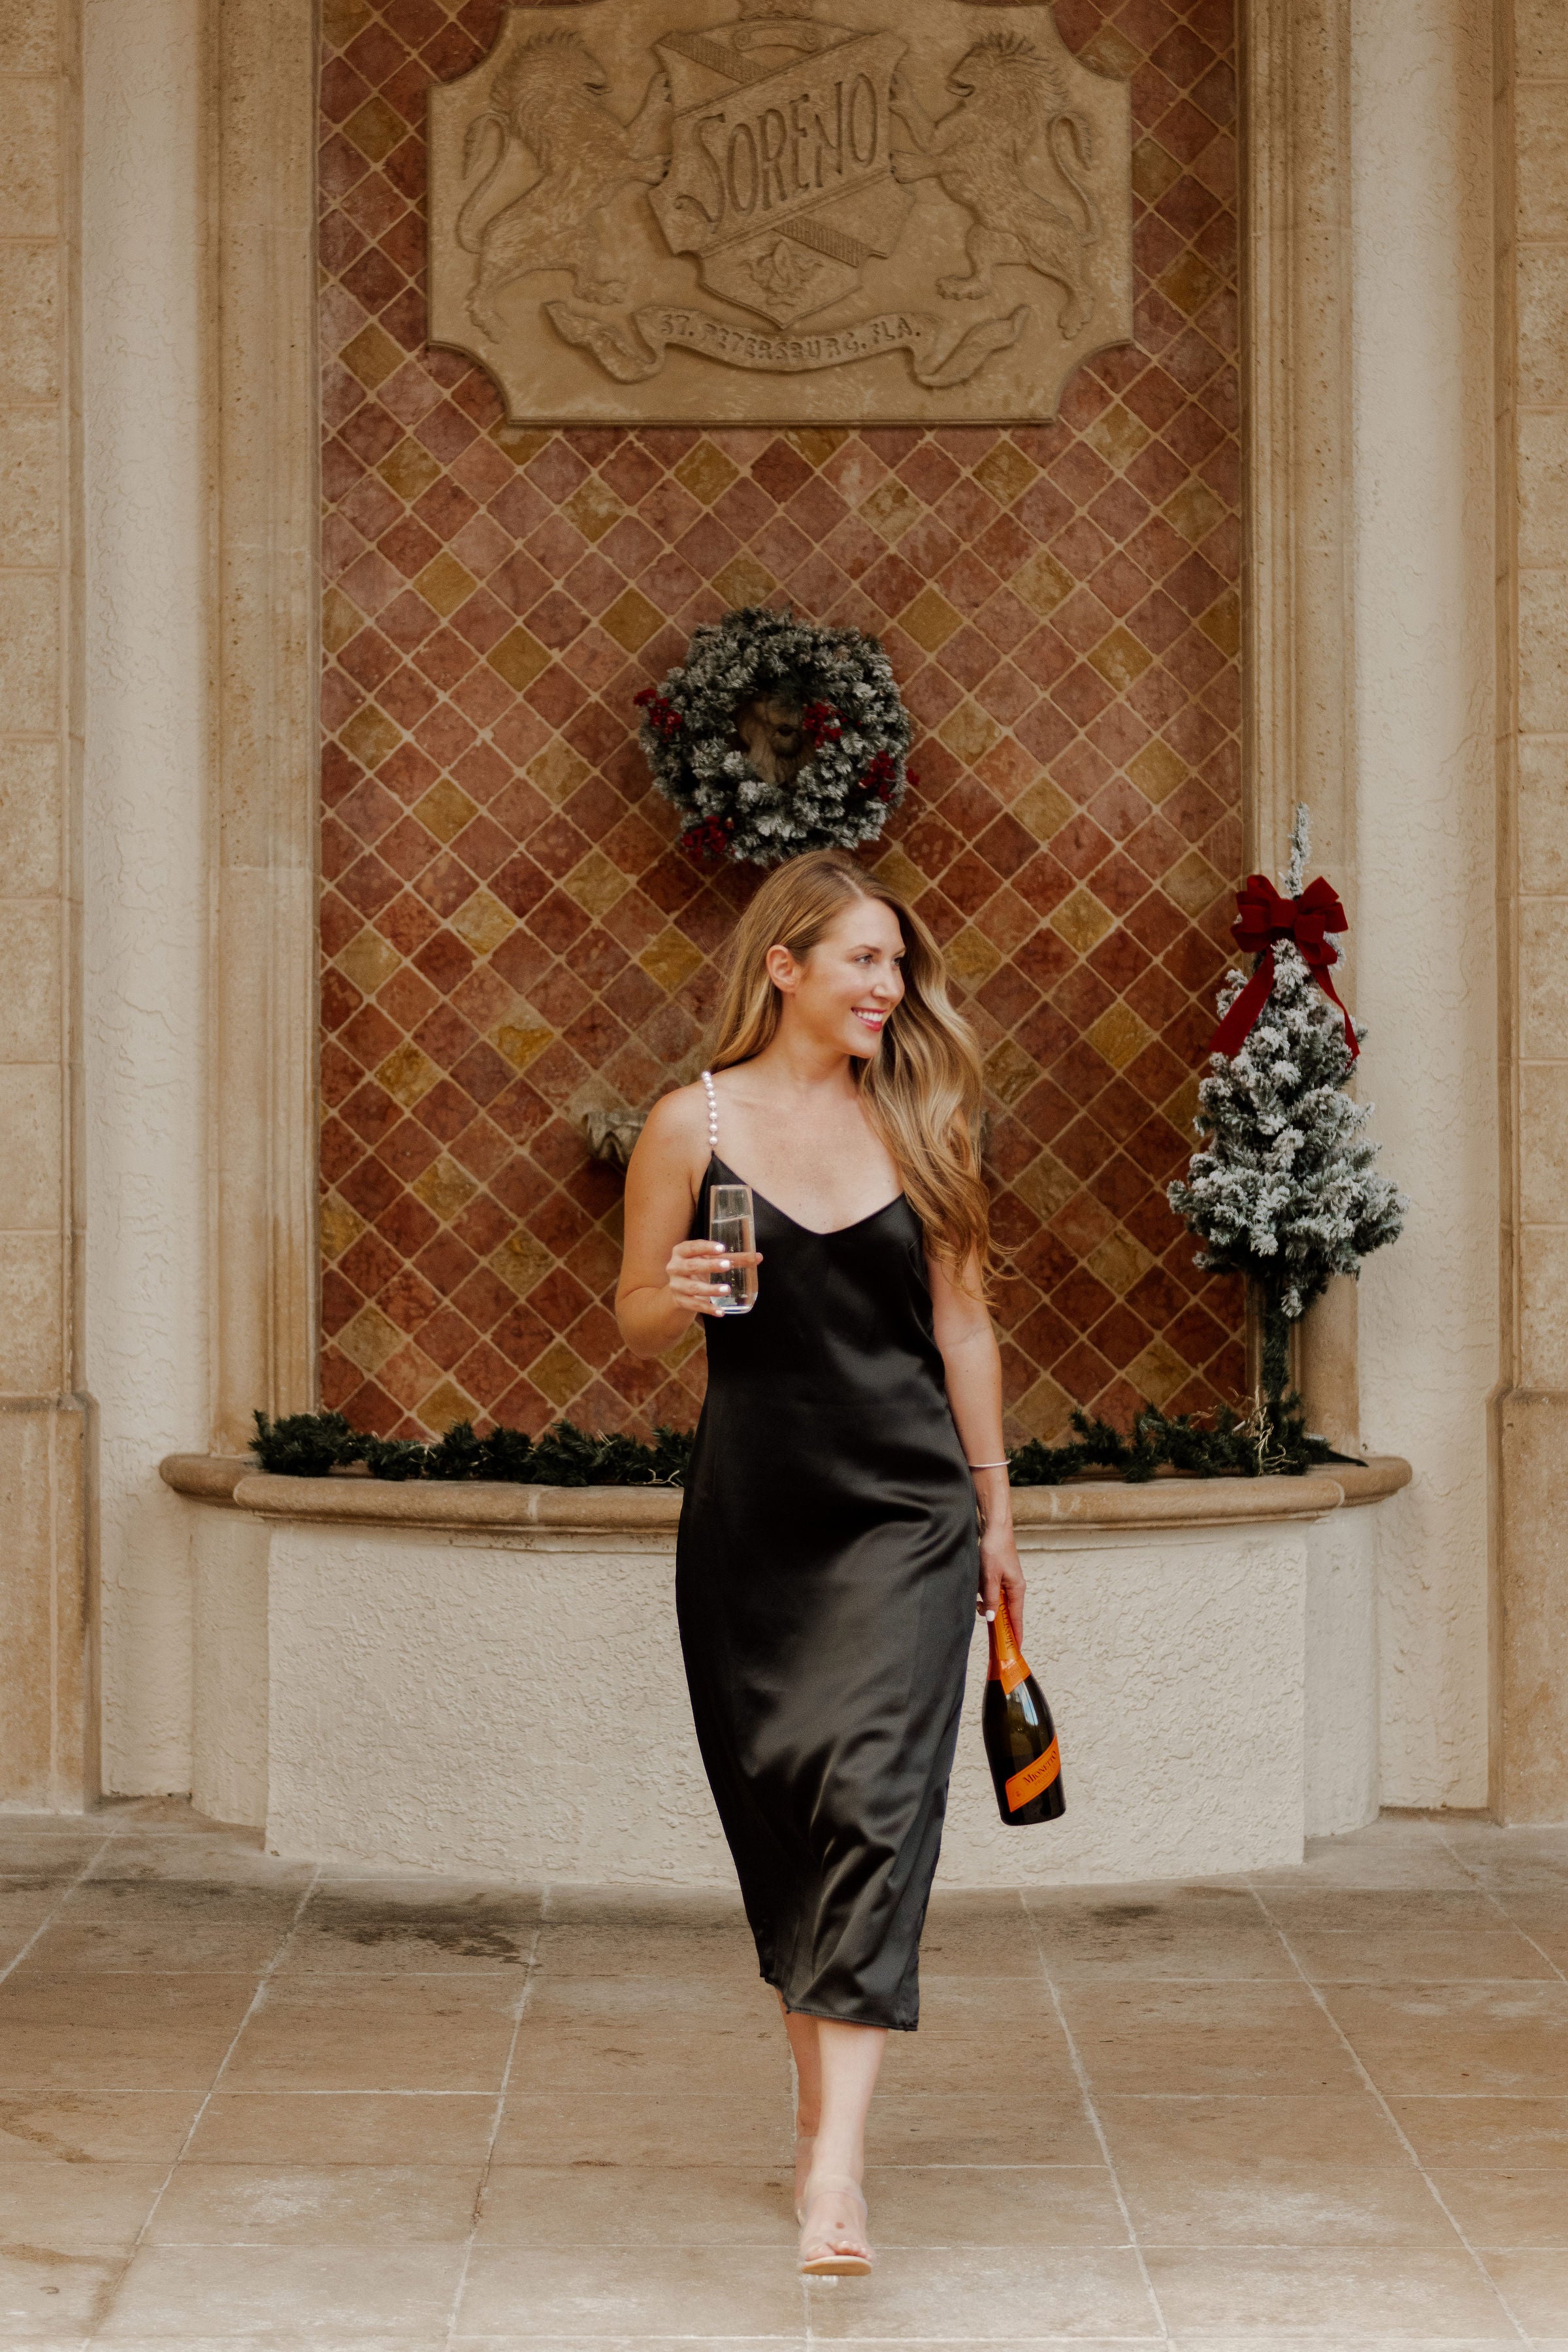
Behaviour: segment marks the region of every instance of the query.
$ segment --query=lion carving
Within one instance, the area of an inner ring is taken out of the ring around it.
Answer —
[[[890,159],[894,175],[902,184],[934,178],[947,196],[973,217],[965,243],[971,272],[939,279],[939,291],[948,298],[976,299],[994,292],[993,270],[1001,264],[1026,265],[1065,289],[1058,322],[1064,340],[1079,333],[1092,313],[1093,297],[1086,275],[1086,251],[1101,236],[1101,216],[1082,178],[1092,159],[1092,128],[1084,115],[1070,110],[1061,76],[1026,39],[1003,32],[974,43],[946,79],[960,102],[933,122],[900,75],[894,79],[892,103],[916,143],[916,149],[895,149]],[[1079,215],[1037,193],[1025,180],[1026,164],[1042,143],[1077,204]]]
[[[628,184],[656,184],[668,170],[668,83],[656,74],[634,122],[623,126],[605,101],[608,82],[603,68],[575,32],[555,30],[527,42],[495,73],[487,108],[468,127],[464,161],[467,176],[488,147],[490,165],[464,203],[455,226],[458,243],[479,260],[468,307],[474,324],[493,341],[503,331],[495,299],[503,289],[528,274],[552,269],[570,271],[576,299],[603,305],[622,300],[624,289],[606,270],[600,247],[600,216],[616,194]],[[485,202],[516,144],[538,165],[538,176],[525,192],[484,219]]]

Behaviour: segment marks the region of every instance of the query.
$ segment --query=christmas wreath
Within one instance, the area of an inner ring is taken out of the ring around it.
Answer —
[[[702,858],[770,866],[814,848],[852,848],[875,839],[913,776],[905,764],[912,730],[882,646],[858,631],[814,625],[786,612],[748,606],[695,630],[685,663],[634,698],[645,714],[639,738],[656,784],[685,820],[680,845]]]

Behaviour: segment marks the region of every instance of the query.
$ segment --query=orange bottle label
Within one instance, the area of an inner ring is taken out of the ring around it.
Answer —
[[[1058,1778],[1060,1772],[1059,1744],[1054,1737],[1048,1748],[1032,1763],[1008,1779],[1005,1785],[1009,1811],[1019,1810],[1037,1797]]]
[[[1027,1677],[1029,1670],[1017,1647],[1005,1600],[999,1595],[995,1618],[990,1628],[990,1654],[987,1678],[1000,1680],[1005,1695],[1008,1695]]]

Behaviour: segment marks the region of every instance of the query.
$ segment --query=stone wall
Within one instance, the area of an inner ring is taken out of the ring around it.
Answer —
[[[673,814],[651,793],[633,731],[632,694],[679,656],[693,623],[762,598],[881,635],[918,722],[921,786],[890,824],[879,868],[910,890],[946,945],[986,1054],[1007,1400],[1013,1433],[1057,1433],[1075,1403],[1124,1417],[1141,1397],[1184,1410],[1236,1394],[1244,1377],[1237,1286],[1199,1279],[1163,1187],[1191,1145],[1186,1129],[1241,853],[1235,36],[1229,0],[1060,0],[1063,37],[1099,68],[1132,80],[1137,340],[1081,371],[1055,425],[1021,430],[514,432],[484,374],[424,345],[425,92],[483,56],[500,22],[496,0],[329,0],[322,77],[323,647],[323,1396],[366,1428],[416,1433],[468,1414],[538,1428],[560,1412],[606,1428],[694,1418],[701,1358],[644,1366],[621,1350],[609,1307],[618,1254],[619,1179],[589,1160],[577,1120],[590,1106],[647,1103],[696,1071],[720,946],[751,881],[707,875],[674,848]]]
[[[1568,1599],[1562,1535],[1568,1506],[1568,15],[1552,0],[1500,0],[1497,64],[1499,504],[1499,931],[1502,952],[1504,1187],[1502,1358],[1507,1386],[1499,1404],[1498,1677],[1492,1795],[1505,1819],[1562,1821],[1568,1813]]]
[[[93,1769],[91,1706],[86,1678],[85,1412],[75,1392],[79,1196],[73,1185],[72,1136],[79,1094],[74,977],[78,924],[77,814],[81,749],[77,651],[80,614],[79,397],[75,341],[77,86],[73,11],[50,0],[13,0],[0,10],[0,992],[6,1012],[0,1048],[0,1799],[42,1806],[77,1807]]]

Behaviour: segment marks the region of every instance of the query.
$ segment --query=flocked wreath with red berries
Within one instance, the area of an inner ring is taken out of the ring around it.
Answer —
[[[912,730],[882,646],[858,631],[813,625],[786,612],[748,606],[694,631],[686,662],[635,698],[644,713],[640,740],[657,784],[684,820],[681,845],[702,858],[770,866],[820,846],[854,848],[875,839],[913,777],[906,765]]]

